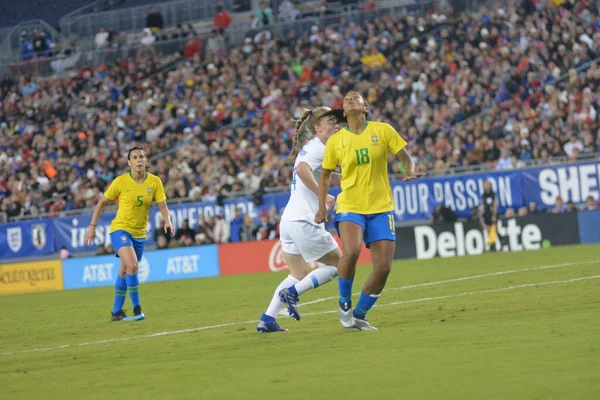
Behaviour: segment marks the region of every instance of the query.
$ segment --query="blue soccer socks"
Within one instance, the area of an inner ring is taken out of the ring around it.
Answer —
[[[377,300],[380,296],[380,294],[376,294],[370,295],[361,292],[358,302],[354,310],[354,316],[364,317],[367,313],[373,306]]]
[[[122,310],[125,300],[127,289],[127,285],[126,280],[120,276],[118,276],[115,283],[115,294],[114,305],[112,313],[115,314]]]
[[[139,283],[138,274],[126,274],[126,282],[127,288],[129,292],[132,303],[134,308],[137,306],[141,306],[139,298]]]
[[[352,291],[353,279],[355,278],[348,279],[344,279],[340,277],[338,277],[338,284],[339,288],[340,302],[350,302],[352,297]]]

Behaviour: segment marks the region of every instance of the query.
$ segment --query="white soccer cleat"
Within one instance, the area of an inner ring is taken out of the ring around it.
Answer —
[[[339,317],[341,325],[345,328],[352,328],[354,325],[353,315],[352,308],[352,302],[339,302]]]
[[[359,330],[364,331],[377,331],[378,329],[370,324],[367,320],[366,317],[359,317],[353,316],[353,323],[354,323],[353,327]]]

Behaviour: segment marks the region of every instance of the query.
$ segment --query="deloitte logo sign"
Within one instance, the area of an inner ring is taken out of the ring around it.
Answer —
[[[465,229],[465,223],[455,223],[452,230],[439,231],[430,226],[418,226],[414,228],[415,249],[417,259],[429,259],[437,256],[444,257],[449,257],[482,254],[487,248],[487,233],[481,228],[476,228],[471,225],[471,229]],[[498,222],[498,234],[503,237],[502,244],[497,240],[496,249],[502,251],[511,251],[532,250],[549,247],[550,243],[542,238],[542,232],[539,226],[533,223],[519,224],[516,218]]]

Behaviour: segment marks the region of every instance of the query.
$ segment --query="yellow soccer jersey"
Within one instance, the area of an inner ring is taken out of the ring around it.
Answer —
[[[167,199],[160,178],[147,172],[146,178],[143,183],[137,183],[132,176],[130,172],[119,176],[112,182],[104,194],[104,197],[112,201],[118,198],[118,208],[116,216],[112,222],[110,228],[111,233],[118,230],[123,230],[129,233],[135,238],[145,238],[150,209],[153,199],[159,204]]]
[[[380,122],[368,121],[365,130],[359,135],[354,134],[346,127],[336,133],[327,141],[322,165],[324,169],[333,170],[339,164],[342,170],[341,193],[337,199],[337,213],[349,212],[361,214],[375,214],[394,210],[393,199],[388,174],[388,152],[396,154],[408,144],[390,125]]]

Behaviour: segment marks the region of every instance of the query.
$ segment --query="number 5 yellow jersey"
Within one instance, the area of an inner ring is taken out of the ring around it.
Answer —
[[[118,210],[115,218],[112,222],[110,228],[111,233],[118,230],[123,230],[129,233],[135,238],[145,238],[150,209],[153,199],[159,204],[167,199],[164,190],[162,182],[159,177],[149,173],[146,174],[146,179],[141,183],[137,183],[132,176],[130,172],[119,176],[113,180],[109,187],[104,194],[104,197],[112,201],[118,198]]]
[[[408,144],[390,125],[380,122],[368,121],[364,131],[358,135],[353,133],[346,127],[336,133],[327,141],[322,165],[324,169],[333,170],[339,164],[342,170],[341,193],[337,199],[337,213],[377,214],[394,210],[394,206],[388,174],[388,156],[390,152],[395,155]]]

